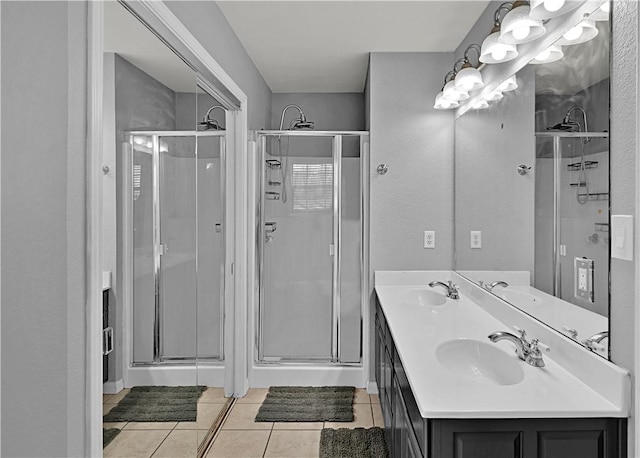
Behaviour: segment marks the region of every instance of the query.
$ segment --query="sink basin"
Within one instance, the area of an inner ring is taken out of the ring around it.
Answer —
[[[446,303],[446,296],[438,292],[428,289],[416,288],[401,292],[401,301],[407,303],[425,306],[438,306]]]
[[[457,339],[445,342],[437,347],[436,354],[438,361],[448,370],[457,376],[470,380],[497,385],[513,385],[521,382],[524,377],[524,371],[517,357],[510,355],[492,343],[487,343],[471,339]]]
[[[514,290],[507,290],[499,291],[498,296],[510,303],[516,306],[521,306],[525,307],[530,306],[539,306],[543,303],[542,299],[532,294],[526,292]]]

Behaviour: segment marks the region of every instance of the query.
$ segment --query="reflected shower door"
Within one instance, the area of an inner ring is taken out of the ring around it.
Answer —
[[[334,270],[333,266],[334,244],[334,157],[331,137],[307,138],[264,136],[262,140],[263,184],[263,226],[259,232],[263,254],[261,290],[259,359],[263,361],[294,360],[332,360],[334,351]]]
[[[160,350],[160,361],[194,360],[196,354],[197,319],[196,274],[196,173],[197,169],[195,141],[195,136],[161,136],[157,139],[160,161],[160,179],[159,196],[160,222],[159,229],[160,243],[158,248],[160,256],[160,294],[157,338]]]

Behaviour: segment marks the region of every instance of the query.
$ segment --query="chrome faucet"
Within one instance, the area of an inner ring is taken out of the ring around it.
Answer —
[[[508,283],[507,283],[504,281],[496,281],[489,284],[484,285],[484,286],[488,291],[492,291],[496,286],[501,286],[505,288],[508,287]]]
[[[444,283],[439,281],[434,281],[429,283],[429,287],[441,286],[445,288],[446,292],[446,297],[453,299],[459,299],[459,293],[458,288],[452,281],[448,281],[448,283]]]
[[[609,331],[603,331],[593,335],[582,342],[586,347],[593,351],[597,350],[601,348],[600,342],[605,339],[609,337]]]
[[[545,364],[542,356],[541,347],[548,351],[549,348],[540,343],[538,339],[532,339],[531,343],[526,340],[526,332],[521,329],[517,329],[520,334],[520,337],[517,336],[508,332],[500,331],[492,333],[487,337],[493,342],[497,342],[501,340],[508,340],[514,343],[516,347],[516,353],[520,359],[535,367],[543,367]]]

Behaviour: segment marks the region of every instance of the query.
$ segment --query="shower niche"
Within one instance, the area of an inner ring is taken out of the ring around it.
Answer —
[[[257,364],[271,365],[280,363],[346,365],[361,365],[363,353],[363,313],[367,301],[362,292],[366,273],[366,249],[363,239],[368,156],[368,132],[328,132],[293,130],[291,131],[257,131],[257,179],[256,203],[258,210],[256,244],[259,296],[255,313],[255,343],[254,360]]]

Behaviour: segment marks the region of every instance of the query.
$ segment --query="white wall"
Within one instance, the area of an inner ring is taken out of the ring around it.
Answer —
[[[85,2],[3,2],[1,22],[2,116],[2,173],[1,177],[2,245],[2,395],[2,456],[54,457],[83,456],[85,436],[85,351],[86,301],[85,278],[86,126],[87,6]]]

